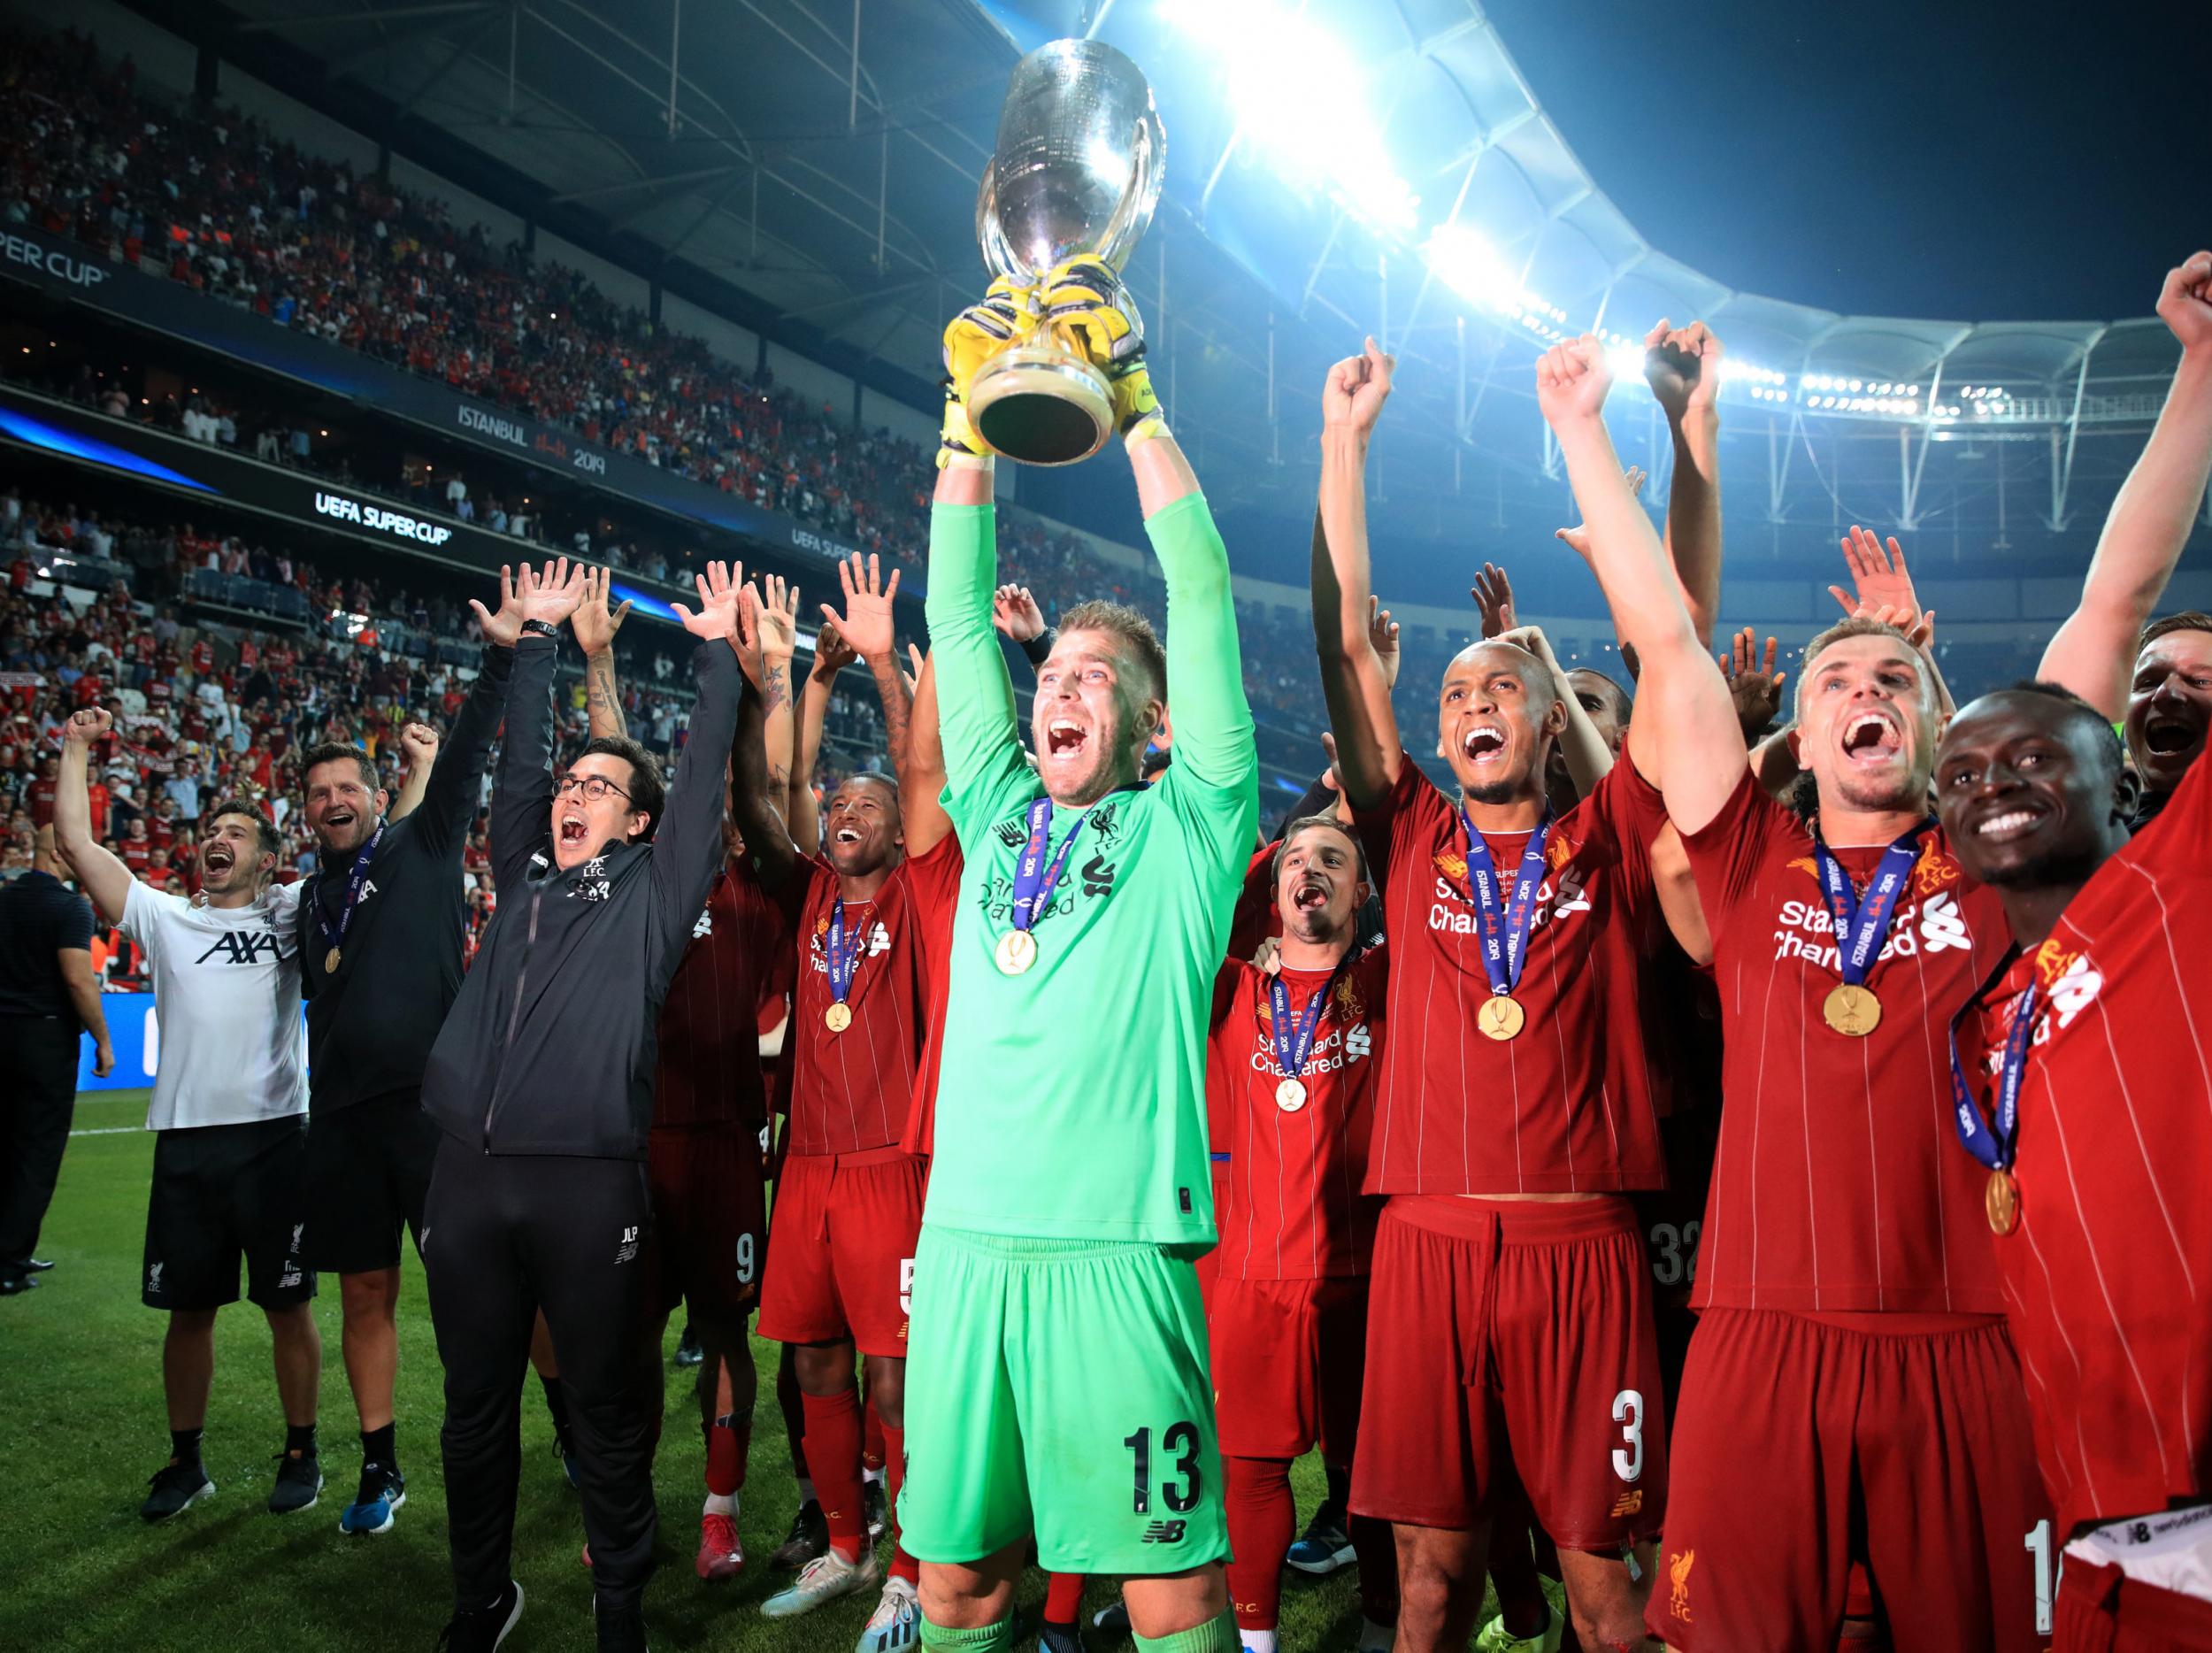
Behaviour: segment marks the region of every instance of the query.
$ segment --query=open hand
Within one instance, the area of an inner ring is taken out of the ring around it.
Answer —
[[[887,582],[882,579],[878,555],[855,553],[838,565],[839,580],[845,601],[845,611],[841,616],[827,603],[819,606],[826,622],[835,627],[845,641],[862,658],[872,662],[895,655],[894,603],[900,580],[900,571],[894,567]]]
[[[503,565],[500,571],[500,606],[495,612],[488,611],[480,602],[473,598],[468,600],[487,642],[500,647],[513,647],[518,639],[522,622],[526,616],[521,607],[517,580],[510,565]],[[528,574],[528,565],[523,565],[524,574]]]
[[[1479,607],[1481,636],[1486,640],[1495,638],[1512,629],[1516,623],[1512,589],[1505,568],[1486,561],[1481,572],[1477,574],[1470,594]],[[1560,530],[1563,538],[1568,531]]]
[[[695,586],[701,606],[696,611],[678,602],[671,606],[686,630],[704,640],[720,639],[729,642],[734,651],[741,653],[739,645],[741,632],[738,612],[742,585],[741,564],[733,573],[732,565],[712,560],[704,573],[695,577]]]
[[[1853,579],[1854,591],[1848,594],[1839,585],[1827,588],[1847,615],[1860,616],[1882,609],[1904,618],[1898,629],[1910,632],[1918,622],[1920,612],[1901,547],[1895,537],[1889,537],[1886,552],[1882,542],[1870,531],[1855,524],[1840,544]]]
[[[1782,704],[1782,688],[1789,673],[1776,670],[1778,642],[1771,635],[1766,639],[1763,665],[1758,657],[1755,632],[1747,627],[1733,635],[1731,650],[1720,651],[1716,657],[1729,688],[1747,746],[1755,742],[1778,716]]]
[[[626,599],[610,611],[611,570],[603,567],[586,571],[583,599],[575,612],[572,622],[576,642],[588,656],[606,653],[632,608],[632,601]]]
[[[580,562],[572,566],[566,557],[547,563],[534,574],[526,563],[521,569],[517,592],[524,621],[535,620],[556,626],[567,619],[582,604],[588,570]]]

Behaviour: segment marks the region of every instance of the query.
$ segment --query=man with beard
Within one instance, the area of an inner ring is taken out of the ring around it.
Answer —
[[[322,1487],[314,1429],[322,1348],[311,1308],[316,1278],[302,1259],[306,1082],[298,1018],[299,968],[295,936],[296,888],[269,885],[280,844],[273,825],[250,804],[227,801],[202,815],[198,862],[204,905],[151,889],[90,836],[87,793],[88,751],[112,727],[105,710],[78,711],[65,726],[54,821],[58,846],[103,918],[143,950],[150,969],[163,1042],[147,1127],[157,1133],[145,1243],[142,1302],[170,1315],[162,1360],[173,1449],[139,1512],[149,1522],[173,1518],[216,1490],[202,1462],[201,1440],[211,1384],[217,1311],[237,1298],[241,1255],[245,1262],[249,1299],[263,1310],[271,1329],[287,1434],[267,1506],[288,1514],[313,1505]]]
[[[2194,762],[2153,825],[2129,837],[2137,787],[2099,710],[2051,684],[2023,684],[1970,703],[1947,729],[1934,768],[1939,813],[1965,871],[2000,894],[2012,946],[1954,1025],[1955,1126],[1970,1175],[1985,1181],[1984,1201],[2012,1332],[2028,1372],[2042,1472],[2065,1543],[2054,1637],[2060,1653],[2212,1649],[2212,1323],[2197,1285],[2212,1269],[2212,1210],[2198,1186],[2212,1154],[2212,1094],[2200,1034],[2212,973],[2189,927],[2212,903],[2203,846],[2212,840],[2212,765]]]
[[[949,389],[933,513],[927,601],[950,815],[968,863],[952,938],[928,1205],[916,1257],[907,1414],[910,1472],[902,1506],[907,1547],[922,1559],[923,1647],[1001,1653],[1011,1644],[1013,1590],[1032,1530],[1048,1571],[1121,1573],[1137,1646],[1144,1653],[1226,1653],[1237,1641],[1220,1564],[1227,1549],[1194,1256],[1215,1242],[1202,1079],[1207,1009],[1257,823],[1256,753],[1243,686],[1227,558],[1194,475],[1164,422],[1142,363],[1142,338],[1119,279],[1095,260],[1074,260],[1029,295],[1000,285],[946,331]],[[1022,748],[1010,680],[991,620],[996,559],[993,463],[968,425],[964,396],[977,365],[1032,326],[1078,342],[1107,380],[1172,615],[1166,652],[1142,615],[1109,602],[1071,607],[1038,675],[1031,726],[1035,768]],[[1160,724],[1172,678],[1176,760],[1151,788],[1139,787],[1140,758]]]
[[[2044,1509],[2025,1470],[2029,1430],[2019,1367],[2003,1326],[1978,1182],[1937,1133],[1951,1109],[1935,1033],[2002,952],[1997,898],[1964,874],[1950,840],[1926,815],[1937,710],[1932,668],[1901,631],[1871,619],[1847,619],[1812,641],[1798,679],[1792,747],[1818,799],[1814,822],[1801,823],[1758,786],[1729,689],[1694,633],[1650,525],[1623,487],[1601,411],[1609,377],[1601,348],[1587,336],[1555,348],[1539,364],[1539,401],[1562,442],[1602,589],[1641,658],[1637,729],[1650,728],[1665,811],[1681,834],[1701,894],[1722,1001],[1724,1074],[1718,1157],[1701,1233],[1694,1303],[1701,1312],[1683,1378],[1664,1570],[1647,1612],[1652,1632],[1680,1649],[1829,1646],[1839,1634],[1851,1564],[1863,1561],[1901,1649],[2038,1646],[2029,1542]],[[2115,555],[2108,534],[2083,601],[2092,615],[2163,582],[2168,569],[2136,543]]]
[[[885,1465],[893,1509],[904,1478],[903,1399],[913,1261],[922,1213],[926,1161],[902,1147],[930,1023],[934,955],[959,885],[962,855],[936,797],[879,773],[849,777],[827,800],[820,857],[798,854],[770,801],[787,782],[760,759],[757,742],[740,755],[739,820],[763,882],[780,902],[797,939],[798,966],[788,1032],[788,1123],[769,1239],[773,1263],[763,1285],[760,1335],[792,1345],[805,1422],[804,1457],[830,1542],[789,1587],[762,1603],[769,1618],[794,1617],[879,1580],[863,1501],[863,1416],[855,1384],[856,1356],[865,1355],[868,1396],[883,1425]],[[839,565],[847,610],[823,612],[876,679],[895,765],[910,780],[908,690],[899,674],[893,618],[897,572],[885,584],[876,557]],[[919,1634],[916,1561],[895,1544],[890,1575],[859,1645],[864,1653],[912,1647]],[[785,711],[788,687],[763,694],[764,711]]]
[[[419,1248],[437,1131],[421,1108],[420,1088],[430,1049],[462,984],[466,911],[461,862],[505,701],[512,650],[482,650],[477,677],[442,750],[427,729],[410,725],[401,734],[410,759],[407,788],[395,808],[373,763],[361,748],[336,742],[312,746],[303,757],[303,818],[316,844],[318,872],[300,889],[297,942],[308,1006],[311,1114],[306,1172],[310,1218],[304,1251],[311,1267],[340,1276],[344,1363],[358,1414],[364,1465],[356,1497],[341,1515],[341,1532],[365,1536],[389,1533],[407,1492],[396,1449],[394,1411],[402,1231],[411,1231]],[[503,567],[501,617],[511,619],[516,601],[512,573]]]
[[[1230,1588],[1245,1653],[1275,1653],[1282,1569],[1295,1529],[1290,1464],[1317,1445],[1329,1466],[1349,1467],[1359,1420],[1370,1266],[1379,1203],[1363,1196],[1387,979],[1385,949],[1356,950],[1358,915],[1371,889],[1356,834],[1330,815],[1295,819],[1261,867],[1282,928],[1269,969],[1233,957],[1217,978],[1207,1071],[1209,1100],[1228,1174],[1218,1187],[1218,1231],[1207,1304],[1211,1365],[1226,1483]],[[1363,1615],[1359,1649],[1388,1649],[1395,1617],[1395,1559],[1381,1524],[1355,1517],[1350,1539],[1358,1554]]]
[[[524,566],[496,615],[473,604],[488,649],[514,651],[491,834],[502,901],[433,1049],[424,1078],[423,1105],[441,1129],[420,1247],[445,1380],[444,1460],[457,1607],[444,1641],[457,1653],[491,1653],[521,1615],[521,1590],[509,1575],[519,1463],[519,1389],[537,1311],[544,1310],[573,1427],[602,1653],[646,1646],[641,1596],[650,1570],[656,1519],[649,1466],[658,1372],[640,1360],[651,1209],[644,1165],[653,1101],[655,1028],[663,1001],[723,856],[721,767],[736,725],[741,587],[719,562],[696,580],[702,610],[675,611],[701,642],[693,657],[699,694],[673,784],[665,789],[652,755],[627,740],[595,738],[557,780],[551,768],[558,627],[584,600],[586,573],[563,558],[539,573]]]
[[[2212,714],[2212,617],[2193,612],[2176,614],[2144,629],[2188,538],[2212,473],[2212,251],[2199,251],[2167,274],[2156,308],[2183,350],[2160,418],[2139,459],[2116,497],[2091,565],[2082,603],[2049,644],[2039,675],[2074,687],[2111,721],[2124,721],[2128,749],[2143,784],[2138,826],[2153,819],[2204,746],[2207,720]]]
[[[1570,813],[1555,817],[1546,801],[1548,754],[1575,719],[1602,761],[1603,747],[1546,661],[1509,640],[1476,643],[1449,663],[1439,691],[1438,750],[1461,795],[1448,802],[1407,754],[1365,625],[1371,583],[1363,488],[1367,445],[1390,388],[1391,362],[1369,340],[1365,353],[1336,365],[1325,388],[1320,510],[1312,561],[1314,627],[1343,786],[1381,880],[1392,956],[1388,1011],[1397,1035],[1384,1052],[1365,1190],[1389,1196],[1377,1229],[1367,1351],[1368,1393],[1352,1483],[1352,1510],[1395,1526],[1402,1596],[1398,1645],[1411,1653],[1463,1645],[1480,1603],[1490,1516],[1510,1461],[1540,1526],[1557,1543],[1571,1618],[1585,1646],[1616,1646],[1637,1640],[1655,1534],[1666,1507],[1668,1449],[1647,1274],[1629,1192],[1663,1185],[1663,1156],[1635,996],[1661,925],[1658,897],[1625,763],[1612,765]]]

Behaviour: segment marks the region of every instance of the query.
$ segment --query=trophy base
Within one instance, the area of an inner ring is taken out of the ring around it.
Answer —
[[[1055,346],[1030,344],[1006,350],[989,360],[976,373],[966,402],[971,427],[994,451],[1020,463],[1048,466],[1071,465],[1088,457],[1103,446],[1114,428],[1111,394],[1104,377],[1083,358]]]

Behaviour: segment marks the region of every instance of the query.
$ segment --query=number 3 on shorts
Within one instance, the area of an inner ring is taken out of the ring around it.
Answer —
[[[1640,1477],[1644,1454],[1642,1431],[1644,1403],[1640,1391],[1625,1388],[1615,1395],[1611,1409],[1612,1420],[1621,1426],[1625,1447],[1614,1449],[1611,1454],[1612,1469],[1622,1481],[1632,1483]]]

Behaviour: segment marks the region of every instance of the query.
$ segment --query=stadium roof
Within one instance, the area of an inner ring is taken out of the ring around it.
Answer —
[[[1155,374],[1181,422],[1250,458],[1279,457],[1279,407],[1310,396],[1326,363],[1369,330],[1418,367],[1401,382],[1428,415],[1417,442],[1486,454],[1523,473],[1550,470],[1529,405],[1529,358],[1551,338],[1592,327],[1623,344],[1661,316],[1708,319],[1729,342],[1729,399],[1776,416],[1788,434],[1886,437],[1891,517],[1910,524],[1918,475],[1895,448],[1987,437],[2048,443],[2053,523],[2063,522],[2078,435],[2147,426],[2177,354],[2156,319],[1984,321],[1846,316],[1732,288],[1651,242],[1594,184],[1473,0],[232,0],[215,43],[265,76],[288,62],[380,105],[402,132],[431,130],[487,155],[538,187],[548,209],[587,215],[611,237],[732,283],[774,320],[822,335],[840,365],[910,395],[934,378],[941,320],[982,283],[972,210],[1009,66],[1043,40],[1089,31],[1126,50],[1150,77],[1169,133],[1168,195],[1129,275],[1153,327]]]

